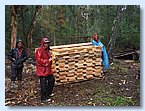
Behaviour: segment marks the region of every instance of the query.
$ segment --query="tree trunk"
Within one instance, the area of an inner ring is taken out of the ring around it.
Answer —
[[[111,60],[113,57],[113,49],[114,51],[116,41],[118,29],[119,23],[122,16],[126,9],[126,6],[125,5],[121,6],[123,5],[118,5],[117,8],[116,17],[113,22],[114,22],[113,25],[112,29],[112,33],[110,37],[110,39],[108,45],[109,47],[108,54]]]
[[[21,12],[22,24],[23,37],[25,38],[25,44],[27,44],[27,37],[25,24],[24,11],[23,7],[24,8],[25,7],[21,6]]]
[[[107,21],[107,30],[106,43],[106,48],[108,51],[108,45],[107,45],[109,42],[109,31],[110,27],[108,26],[110,26],[109,21],[110,23],[109,14],[109,6],[108,5],[106,6],[107,10],[107,15],[106,13]]]
[[[11,46],[10,44],[11,48],[14,48],[16,43],[17,33],[18,24],[17,21],[17,16],[18,6],[13,6],[9,7],[11,8],[11,28],[12,26],[11,35]]]
[[[34,28],[36,23],[36,18],[42,6],[37,5],[36,8],[34,16],[32,18],[31,24],[27,35],[28,39],[28,48],[31,48],[33,39],[32,38],[34,32]]]

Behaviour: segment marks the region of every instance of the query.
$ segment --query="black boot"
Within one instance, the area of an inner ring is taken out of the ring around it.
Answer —
[[[11,81],[11,86],[10,86],[12,94],[14,91],[14,81]]]
[[[18,81],[18,89],[21,90],[22,88],[22,81]]]
[[[52,100],[46,96],[42,95],[44,96],[41,96],[41,102],[50,102]]]

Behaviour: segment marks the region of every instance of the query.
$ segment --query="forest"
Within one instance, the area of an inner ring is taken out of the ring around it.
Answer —
[[[135,60],[127,56],[127,59],[115,59],[115,55],[127,53],[131,53],[129,52],[132,51],[140,50],[140,6],[136,5],[5,5],[5,56],[9,52],[11,48],[14,48],[16,43],[17,39],[22,39],[25,47],[28,53],[28,57],[34,60],[34,54],[35,48],[39,48],[42,37],[47,37],[50,41],[50,46],[55,46],[71,44],[87,43],[92,41],[92,36],[97,33],[102,43],[103,43],[107,50],[110,61],[110,68],[105,74],[105,78],[99,79],[94,79],[87,81],[78,83],[70,84],[57,85],[54,89],[55,95],[50,103],[42,103],[36,99],[39,99],[38,79],[36,76],[35,71],[26,70],[24,76],[24,82],[25,82],[23,91],[17,91],[13,95],[9,90],[10,78],[10,61],[8,61],[6,56],[6,78],[5,82],[6,88],[5,90],[6,94],[6,105],[10,106],[17,105],[22,105],[37,106],[41,105],[46,106],[46,105],[55,106],[140,106],[140,59]],[[26,62],[25,67],[34,66],[31,64]],[[63,88],[65,92],[61,92]],[[28,87],[31,85],[33,87]]]
[[[40,41],[42,37],[48,37],[51,42],[51,46],[56,45],[71,44],[85,42],[90,42],[93,34],[97,33],[100,37],[101,40],[110,52],[113,53],[111,50],[115,48],[115,51],[121,51],[127,48],[134,48],[139,49],[140,43],[140,6],[126,5],[123,6],[119,5],[105,5],[96,6],[90,5],[78,5],[50,6],[35,6],[31,5],[25,6],[16,6],[6,6],[5,9],[6,16],[5,17],[6,23],[5,21],[5,26],[6,52],[13,47],[16,40],[16,38],[20,38],[24,41],[26,48],[35,48],[40,45]]]

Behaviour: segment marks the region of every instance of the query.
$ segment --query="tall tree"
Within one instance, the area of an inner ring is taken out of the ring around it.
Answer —
[[[110,57],[111,60],[113,57],[113,49],[115,48],[116,40],[116,39],[118,35],[117,32],[118,34],[118,29],[120,20],[124,13],[126,9],[126,6],[125,5],[121,6],[123,5],[119,5],[117,6],[116,17],[113,22],[112,33],[110,37],[110,40],[108,46],[109,44],[109,48],[108,53]]]
[[[26,45],[27,43],[27,37],[26,28],[26,24],[24,14],[26,6],[25,8],[25,6],[21,6],[21,10],[20,14],[21,18],[22,28],[23,36],[25,39]]]
[[[15,47],[17,35],[18,24],[17,21],[18,17],[17,16],[19,6],[14,5],[10,7],[11,9],[11,28],[12,26],[11,33],[11,46],[9,47],[14,48]]]
[[[35,13],[34,14],[32,18],[31,24],[29,29],[27,37],[28,37],[28,48],[31,48],[33,39],[32,38],[33,35],[36,22],[36,17],[37,17],[40,10],[42,6],[38,5],[36,5]]]

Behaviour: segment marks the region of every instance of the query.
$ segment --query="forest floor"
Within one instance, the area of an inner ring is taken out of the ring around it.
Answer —
[[[141,63],[128,60],[116,60],[115,62],[111,63],[111,69],[106,72],[105,73],[105,77],[100,79],[94,79],[76,83],[67,84],[61,85],[57,85],[54,87],[54,91],[53,91],[55,95],[50,99],[52,99],[50,102],[44,103],[40,101],[40,95],[39,82],[38,77],[34,76],[36,75],[31,73],[29,74],[24,74],[24,82],[23,89],[19,91],[16,87],[14,94],[10,92],[10,88],[9,69],[8,70],[6,66],[5,92],[5,105],[8,106],[140,106],[140,64]]]

